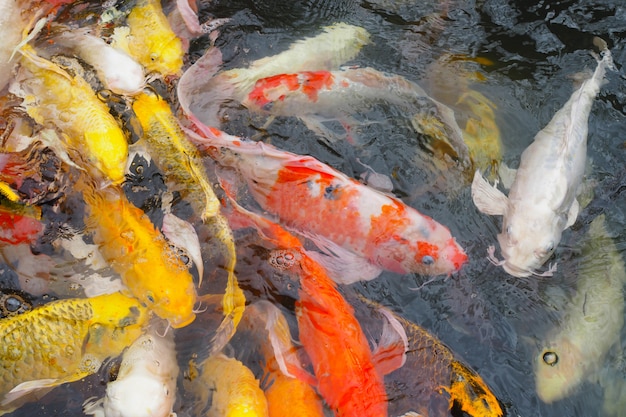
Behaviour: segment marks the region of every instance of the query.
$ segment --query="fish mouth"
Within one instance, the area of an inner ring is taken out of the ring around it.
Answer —
[[[505,261],[502,265],[503,269],[509,274],[516,277],[527,277],[535,273],[534,272],[534,271],[528,268],[521,268],[515,265]]]

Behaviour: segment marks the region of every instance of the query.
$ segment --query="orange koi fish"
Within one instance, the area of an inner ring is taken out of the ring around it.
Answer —
[[[373,353],[350,305],[339,292],[323,267],[311,258],[298,239],[279,225],[246,210],[231,201],[239,216],[246,216],[263,237],[278,247],[272,254],[269,261],[276,269],[292,271],[300,279],[299,299],[296,303],[296,312],[300,341],[312,364],[315,376],[312,380],[321,396],[338,417],[380,417],[387,416],[387,397],[382,376],[403,365],[407,343],[406,334],[397,321],[390,321],[391,326],[385,325],[378,349]],[[307,377],[300,372],[294,370],[302,379]]]
[[[191,273],[162,234],[151,222],[144,212],[130,203],[121,190],[109,187],[101,190],[87,190],[82,194],[88,206],[87,227],[92,230],[94,243],[98,245],[103,256],[120,275],[124,284],[129,288],[130,292],[162,318],[168,320],[172,327],[179,328],[187,325],[195,319],[193,308],[196,301],[196,291]]]
[[[300,366],[296,353],[296,347],[292,345],[290,330],[286,319],[279,309],[269,301],[261,300],[247,307],[239,329],[254,335],[246,340],[253,340],[259,347],[265,363],[264,389],[268,404],[269,417],[285,417],[295,415],[311,417],[324,417],[324,408],[321,399],[310,384],[291,375],[288,368],[289,364],[296,367]],[[264,328],[268,333],[258,331]]]
[[[355,307],[358,318],[367,317],[360,322],[371,321],[371,317],[377,318],[382,314],[390,314],[398,320],[407,333],[409,345],[404,366],[387,375],[385,379],[388,394],[390,398],[389,406],[391,415],[405,415],[409,410],[425,416],[441,416],[456,415],[451,410],[461,410],[471,417],[502,417],[503,413],[499,402],[485,381],[472,369],[460,361],[450,349],[425,329],[360,295],[349,294],[348,298]]]
[[[203,125],[195,120],[203,135],[189,131],[189,137],[202,150],[207,152],[222,165],[237,168],[246,180],[253,196],[263,209],[277,216],[287,227],[311,238],[323,250],[340,255],[346,268],[336,278],[345,283],[374,278],[384,269],[403,274],[414,272],[427,275],[450,274],[459,270],[468,258],[446,227],[395,198],[371,188],[335,170],[312,157],[293,154],[260,142],[252,142]]]

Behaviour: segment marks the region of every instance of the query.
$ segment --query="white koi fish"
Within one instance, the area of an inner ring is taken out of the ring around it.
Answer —
[[[588,238],[582,249],[582,258],[575,296],[567,306],[562,322],[553,335],[547,339],[534,362],[534,369],[537,394],[542,401],[550,403],[566,397],[585,380],[594,378],[603,365],[609,351],[620,339],[620,333],[624,323],[624,301],[623,286],[626,281],[626,272],[623,260],[617,247],[607,233],[604,215],[600,215],[589,225]]]
[[[549,124],[536,135],[534,141],[522,154],[519,167],[507,198],[495,185],[491,186],[477,170],[472,185],[472,197],[477,209],[486,214],[503,216],[502,234],[497,235],[504,261],[495,260],[493,245],[489,249],[489,257],[496,265],[502,265],[506,272],[519,278],[533,274],[547,276],[551,275],[556,266],[541,274],[537,274],[536,270],[543,265],[552,254],[560,241],[562,232],[574,223],[580,210],[576,198],[583,176],[586,163],[588,120],[593,102],[603,82],[606,69],[613,68],[612,56],[603,40],[596,38],[596,44],[603,43],[602,58],[592,76],[575,91],[567,102],[553,117]]]
[[[95,401],[88,400],[85,404],[84,413],[98,417],[162,417],[175,416],[172,410],[176,397],[176,381],[179,371],[179,367],[177,363],[173,332],[169,331],[163,336],[156,334],[154,329],[140,337],[127,349],[123,355],[117,379],[107,384],[105,397]]]

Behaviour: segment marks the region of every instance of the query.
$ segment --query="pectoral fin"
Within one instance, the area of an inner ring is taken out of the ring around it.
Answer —
[[[565,229],[569,228],[572,224],[573,225],[577,218],[578,214],[580,210],[580,206],[577,200],[575,198],[568,212],[567,225],[566,223]]]
[[[392,312],[382,306],[378,311],[384,315],[387,321],[383,326],[383,331],[378,345],[373,353],[373,357],[376,368],[381,375],[386,375],[403,366],[406,360],[406,353],[409,348],[408,339],[405,331],[402,325],[394,316]]]
[[[476,171],[472,184],[471,189],[472,198],[475,205],[480,212],[490,215],[504,215],[506,211],[508,203],[508,199],[502,192],[497,189],[497,183],[492,186],[483,178],[479,171]]]

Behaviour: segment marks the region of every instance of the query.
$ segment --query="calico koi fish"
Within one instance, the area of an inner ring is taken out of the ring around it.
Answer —
[[[586,239],[582,246],[580,267],[575,296],[567,305],[561,322],[556,328],[549,331],[547,337],[534,361],[534,369],[537,394],[543,402],[550,403],[565,398],[587,379],[593,380],[603,365],[610,349],[620,341],[620,333],[624,323],[624,300],[623,287],[626,282],[626,268],[619,249],[606,230],[605,215],[600,215],[591,222]]]
[[[41,221],[34,217],[17,213],[0,205],[0,242],[11,244],[32,243],[42,234],[44,227]]]
[[[143,211],[131,204],[120,190],[111,187],[98,190],[86,188],[83,195],[88,207],[85,222],[89,230],[93,232],[93,239],[104,258],[121,277],[123,282],[133,294],[160,317],[167,320],[173,328],[185,327],[195,319],[193,308],[196,301],[196,291],[191,273],[162,234],[152,223]]]
[[[56,64],[36,55],[37,54],[27,43],[20,50],[23,56],[16,80],[10,87],[10,91],[22,98],[24,107],[29,115],[40,125],[55,125],[63,132],[69,148],[81,153],[112,182],[119,183],[123,182],[128,150],[128,144],[124,134],[109,110],[106,104],[99,100],[89,84],[78,74],[73,76]]]
[[[121,30],[116,31],[115,44],[125,50],[141,64],[142,64],[148,73],[155,72],[164,77],[179,75],[183,64],[184,52],[181,41],[172,30],[163,11],[159,0],[139,0],[128,16],[126,21],[129,29],[128,34]]]
[[[362,323],[368,323],[373,317],[377,323],[379,316],[391,315],[406,329],[409,344],[405,365],[384,377],[390,401],[389,406],[391,415],[404,415],[410,410],[424,416],[438,416],[449,415],[452,409],[461,410],[471,417],[502,417],[504,414],[499,402],[484,380],[473,370],[458,359],[456,354],[424,328],[390,311],[386,308],[354,292],[346,296],[357,311],[357,316]]]
[[[511,275],[521,277],[537,274],[536,270],[543,265],[553,253],[561,239],[562,232],[573,224],[578,216],[579,204],[576,198],[581,184],[586,164],[588,120],[593,103],[604,80],[606,69],[614,67],[611,54],[603,40],[595,38],[602,48],[602,56],[593,75],[576,90],[565,104],[553,117],[549,124],[536,135],[532,144],[524,151],[508,197],[489,183],[476,171],[472,185],[472,198],[477,208],[485,214],[503,216],[502,231],[497,237],[504,260],[496,261],[493,246],[489,247],[489,258]],[[549,270],[540,275],[549,276],[557,266],[551,266]]]
[[[387,416],[387,397],[382,376],[403,365],[408,342],[404,331],[397,321],[390,319],[390,326],[386,324],[377,349],[372,351],[351,306],[338,291],[335,282],[329,277],[324,268],[309,256],[298,239],[279,225],[244,209],[231,199],[231,203],[239,216],[245,216],[242,224],[248,221],[263,237],[277,246],[270,257],[270,264],[280,270],[292,271],[300,278],[299,299],[296,303],[296,316],[298,324],[300,342],[311,361],[315,376],[312,381],[325,401],[338,417],[374,416],[378,417]],[[307,378],[301,372],[299,378]]]
[[[75,381],[96,372],[105,358],[118,355],[141,334],[141,329],[147,318],[147,310],[134,298],[125,296],[120,293],[114,293],[86,299],[69,299],[54,301],[21,314],[0,319],[0,334],[3,342],[0,347],[0,399],[0,415],[9,412],[20,406],[30,393],[51,388],[67,382]]]
[[[430,275],[449,274],[460,269],[467,259],[466,254],[451,235],[447,228],[395,198],[375,190],[335,170],[310,156],[302,156],[283,151],[261,142],[254,142],[229,135],[216,129],[203,126],[198,122],[203,135],[189,131],[189,137],[201,150],[206,151],[222,165],[234,167],[242,173],[253,196],[263,209],[276,215],[287,227],[311,238],[324,250],[340,254],[344,262],[356,258],[352,263],[360,263],[359,267],[349,266],[334,276],[345,283],[374,278],[384,269],[403,274],[413,272]]]
[[[200,375],[186,384],[193,386],[191,390],[197,393],[198,398],[197,405],[194,410],[194,415],[210,417],[268,417],[268,408],[267,401],[258,381],[250,369],[236,359],[227,356],[219,352],[203,361],[199,369],[191,372]],[[195,368],[195,364],[190,363],[190,368]]]
[[[225,297],[223,304],[226,321],[221,329],[217,333],[227,333],[219,336],[223,339],[232,336],[244,310],[245,296],[239,286],[234,272],[236,260],[236,252],[232,232],[226,221],[220,213],[220,204],[209,181],[198,150],[188,139],[181,128],[168,103],[157,95],[144,92],[135,97],[132,107],[143,130],[143,138],[153,159],[164,174],[175,186],[201,216],[212,237],[220,242],[227,265],[228,279]]]
[[[356,57],[361,48],[369,43],[370,35],[364,28],[344,23],[337,23],[323,28],[321,33],[313,37],[302,39],[290,45],[288,49],[278,54],[252,62],[248,68],[238,68],[217,72],[222,60],[221,54],[217,48],[209,48],[201,58],[184,73],[178,86],[179,99],[186,112],[190,111],[197,115],[202,122],[210,126],[219,126],[219,107],[224,100],[233,99],[242,103],[258,80],[288,72],[335,70],[341,65]]]
[[[462,133],[455,119],[453,111],[447,106],[433,99],[417,84],[401,76],[385,74],[372,68],[355,68],[331,71],[305,71],[294,73],[285,73],[259,79],[241,103],[252,111],[278,116],[300,117],[309,128],[324,137],[331,138],[335,135],[323,126],[322,122],[329,120],[340,120],[350,125],[349,118],[361,109],[371,108],[372,103],[382,102],[398,107],[401,113],[409,115],[416,132],[426,135],[430,140],[447,144],[455,152],[454,156],[468,163],[469,159],[467,147],[463,140]]]
[[[88,399],[84,405],[84,413],[98,417],[176,417],[172,410],[176,396],[176,381],[179,371],[174,343],[174,332],[168,332],[164,335],[158,335],[152,328],[148,333],[141,336],[124,352],[116,380],[107,383],[105,398],[94,401]]]
[[[243,327],[248,334],[256,335],[246,339],[255,341],[259,347],[265,363],[264,369],[265,393],[268,403],[269,417],[287,417],[295,414],[310,417],[324,417],[324,412],[322,400],[309,383],[291,375],[288,368],[300,366],[298,360],[296,349],[291,340],[291,336],[287,320],[278,308],[268,301],[260,300],[247,307],[239,330]],[[268,332],[260,332],[259,329],[263,329]]]

